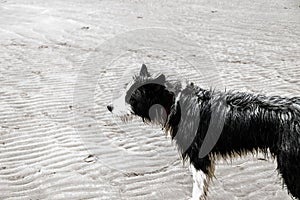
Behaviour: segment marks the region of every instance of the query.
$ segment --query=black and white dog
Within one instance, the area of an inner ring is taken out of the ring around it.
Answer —
[[[126,119],[132,115],[137,115],[147,122],[161,124],[166,133],[170,135],[177,145],[183,160],[189,160],[194,179],[192,200],[206,199],[209,183],[214,175],[214,162],[218,157],[229,158],[240,155],[261,151],[265,153],[270,152],[273,157],[277,158],[278,170],[290,194],[300,200],[300,97],[286,98],[275,96],[254,95],[246,93],[229,91],[225,92],[206,90],[196,86],[192,83],[188,84],[167,81],[163,74],[152,78],[144,64],[139,75],[134,77],[132,82],[127,85],[126,92],[112,104],[107,106],[108,110]]]

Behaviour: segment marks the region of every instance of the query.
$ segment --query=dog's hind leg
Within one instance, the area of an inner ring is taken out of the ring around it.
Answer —
[[[283,151],[281,152],[280,152],[277,158],[278,166],[278,170],[282,177],[284,182],[286,185],[289,193],[296,198],[300,200],[300,155],[296,153],[285,152]]]
[[[193,183],[192,198],[189,200],[206,200],[208,189],[208,185],[210,181],[211,178],[208,173],[206,173],[202,170],[195,167],[191,162],[190,169],[193,175]]]

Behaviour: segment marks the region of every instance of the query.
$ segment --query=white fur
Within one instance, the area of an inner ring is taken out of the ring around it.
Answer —
[[[125,98],[125,94],[122,94],[119,98],[115,99],[112,103],[113,108],[112,113],[117,115],[119,116],[126,115],[130,115],[131,113],[131,107],[127,102],[126,104]]]
[[[130,115],[132,112],[131,106],[125,100],[126,94],[128,90],[129,90],[133,83],[132,82],[128,84],[125,90],[121,95],[121,96],[113,101],[112,100],[112,104],[113,108],[112,113],[119,116],[123,116]]]
[[[191,163],[190,168],[190,169],[193,175],[193,185],[192,198],[189,200],[200,200],[205,199],[205,191],[204,193],[205,186],[205,182],[207,177],[206,176],[204,172],[200,170],[196,170],[194,166]]]
[[[181,83],[181,90],[185,89],[187,87],[188,83],[186,80],[182,80]]]
[[[177,103],[180,99],[182,91],[182,90],[186,88],[187,84],[188,84],[187,81],[182,81],[181,84],[181,89],[179,93],[177,95],[175,99],[175,103],[177,106]]]

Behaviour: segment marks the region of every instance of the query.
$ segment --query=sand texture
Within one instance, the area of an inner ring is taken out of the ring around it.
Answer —
[[[164,72],[171,79],[187,79],[206,88],[231,89],[271,95],[300,96],[300,3],[294,0],[254,1],[239,0],[225,1],[214,0],[194,1],[122,0],[118,1],[84,0],[65,1],[61,0],[46,1],[30,0],[0,0],[0,200],[59,199],[140,200],[185,200],[190,197],[192,188],[192,178],[187,166],[182,163],[175,147],[159,128],[143,124],[139,118],[125,124],[108,112],[106,106],[116,96],[133,74],[137,73],[142,63],[146,63],[151,73]],[[262,154],[226,161],[219,161],[216,167],[216,178],[210,188],[208,200],[291,200],[277,175],[275,160],[265,160]]]

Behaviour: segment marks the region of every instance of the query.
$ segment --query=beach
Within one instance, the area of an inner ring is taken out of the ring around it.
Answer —
[[[0,185],[0,200],[27,199],[52,199],[147,200],[172,199],[185,200],[190,198],[192,193],[192,177],[187,163],[183,163],[174,144],[159,127],[146,125],[138,117],[126,123],[111,114],[105,107],[125,89],[125,84],[138,72],[142,64],[146,64],[152,74],[165,73],[170,80],[188,80],[204,88],[214,88],[218,90],[233,90],[291,97],[300,95],[300,3],[292,0],[277,0],[270,2],[238,0],[228,2],[215,0],[209,1],[168,1],[122,0],[118,1],[84,0],[67,1],[57,0],[52,1],[24,0],[0,0]],[[276,160],[259,152],[253,156],[252,154],[226,161],[221,160],[216,163],[215,178],[209,189],[208,200],[291,200],[276,170]]]

